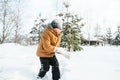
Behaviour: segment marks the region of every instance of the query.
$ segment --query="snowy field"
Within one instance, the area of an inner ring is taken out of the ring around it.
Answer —
[[[61,76],[61,80],[120,80],[120,47],[112,46],[103,46],[105,47],[100,46],[94,47],[95,46],[91,47],[84,46],[84,51],[78,52],[73,52],[70,60],[65,59],[63,56],[59,55],[57,55],[57,57],[60,63]],[[0,47],[0,80],[36,80],[36,76],[38,72],[40,67],[40,63],[38,58],[36,55],[36,50],[37,46],[21,46],[17,44],[1,44]],[[49,78],[45,80],[52,80],[51,77],[51,69],[44,78]]]

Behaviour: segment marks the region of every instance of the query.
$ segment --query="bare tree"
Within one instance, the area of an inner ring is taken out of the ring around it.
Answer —
[[[13,17],[15,15],[11,14],[13,13],[9,5],[9,1],[8,0],[4,0],[0,2],[0,21],[1,25],[0,23],[1,28],[0,35],[0,44],[4,43],[6,39],[7,39],[11,32],[13,28],[13,20],[14,22]]]
[[[20,38],[21,24],[21,0],[17,0],[19,1],[16,1],[16,9],[15,14],[16,12],[14,19],[15,17],[15,30],[14,43],[20,43]]]
[[[101,29],[99,25],[97,23],[97,26],[95,28],[95,35],[94,36],[98,39],[100,36],[100,31]]]
[[[20,40],[21,33],[20,30],[21,32],[21,14],[22,16],[21,11],[22,11],[21,6],[21,1],[23,0],[2,0],[0,3],[0,27],[1,25],[0,31],[1,29],[0,34],[0,42],[1,44],[5,42],[9,42],[9,41],[11,42],[20,43],[21,38]]]

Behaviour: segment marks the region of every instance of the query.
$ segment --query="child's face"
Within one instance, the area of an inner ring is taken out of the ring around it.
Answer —
[[[58,34],[62,31],[58,28],[54,28],[54,31],[58,33]]]

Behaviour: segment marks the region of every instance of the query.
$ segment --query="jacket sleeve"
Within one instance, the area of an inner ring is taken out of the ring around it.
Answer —
[[[42,39],[43,44],[43,48],[46,52],[53,53],[54,51],[55,46],[51,45],[50,36],[48,33],[44,33],[46,34],[43,34]]]
[[[60,34],[58,38],[58,40],[56,44],[56,47],[60,47],[60,45],[62,34]]]

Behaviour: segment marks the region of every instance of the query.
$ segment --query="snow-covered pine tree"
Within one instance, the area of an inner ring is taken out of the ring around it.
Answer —
[[[116,34],[114,40],[113,38],[113,43],[111,44],[116,45],[120,45],[120,26],[118,26]]]
[[[66,12],[58,14],[58,16],[62,18],[63,22],[63,35],[62,39],[61,46],[67,48],[69,52],[70,51],[73,50],[74,51],[83,49],[80,47],[81,41],[81,27],[85,25],[82,23],[81,22],[82,18],[81,17],[77,17],[79,16],[75,14],[75,15],[69,12],[69,10],[68,10],[70,5],[68,3],[64,3],[65,9],[66,7]]]
[[[34,26],[31,30],[30,33],[31,34],[30,37],[33,43],[34,44],[38,44],[39,40],[40,40],[41,34],[45,27],[45,25],[46,19],[42,18],[41,19],[41,14],[39,14],[39,15],[35,21]]]
[[[107,30],[106,39],[108,44],[111,44],[112,38],[111,28],[107,28]]]
[[[120,34],[117,34],[116,38],[115,36],[115,43],[116,45],[120,45]]]

